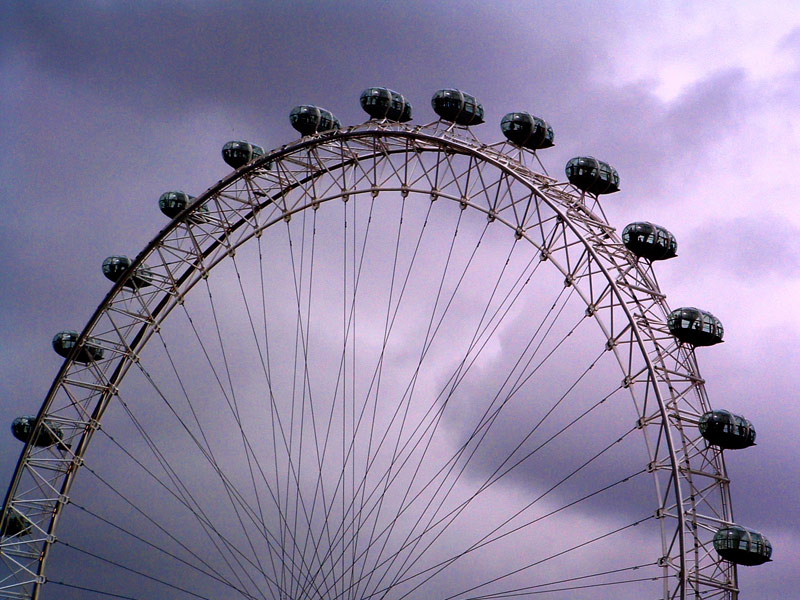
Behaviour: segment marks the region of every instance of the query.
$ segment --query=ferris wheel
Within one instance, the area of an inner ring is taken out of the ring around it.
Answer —
[[[289,116],[302,138],[270,151],[242,140],[225,144],[222,155],[234,171],[196,197],[177,190],[163,193],[158,204],[170,221],[136,257],[110,256],[101,269],[115,284],[82,331],[60,331],[52,345],[65,360],[38,414],[16,418],[11,431],[26,444],[2,508],[0,598],[176,598],[464,600],[520,597],[595,598],[599,589],[616,598],[737,598],[736,566],[769,561],[772,547],[764,536],[734,523],[723,452],[753,445],[756,431],[748,420],[724,410],[711,410],[694,352],[722,341],[722,325],[712,314],[689,306],[670,310],[657,283],[653,263],[676,256],[676,240],[664,227],[636,221],[617,234],[603,214],[599,196],[620,190],[614,168],[592,157],[575,157],[566,166],[567,181],[548,176],[538,156],[555,141],[548,123],[523,111],[502,118],[503,142],[484,144],[472,130],[485,119],[480,102],[459,90],[439,90],[431,101],[439,120],[411,126],[411,103],[386,88],[369,88],[360,98],[370,120],[344,129],[327,109],[298,105]]]

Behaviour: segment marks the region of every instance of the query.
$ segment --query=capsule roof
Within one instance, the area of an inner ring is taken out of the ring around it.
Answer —
[[[501,130],[507,139],[518,146],[534,150],[551,147],[554,145],[554,135],[552,127],[543,120],[526,112],[513,112],[505,115],[501,121]]]
[[[372,118],[381,120],[385,119],[390,121],[405,122],[412,120],[412,105],[400,94],[387,88],[379,87],[371,87],[362,92],[360,98],[360,103],[362,107]]]
[[[300,105],[294,107],[290,113],[290,121],[292,126],[304,136],[311,135],[322,132],[332,130],[338,130],[341,126],[339,120],[331,113],[327,110],[313,105]]]
[[[704,413],[699,419],[698,426],[701,435],[712,445],[725,449],[739,449],[746,448],[755,444],[756,430],[749,420],[725,410],[718,409]]]
[[[465,93],[457,89],[441,89],[436,92],[432,98],[431,103],[434,110],[439,117],[443,120],[453,122],[459,125],[465,126],[476,125],[484,122],[484,111],[483,107],[474,96]]]
[[[241,167],[264,154],[264,149],[261,147],[246,141],[229,141],[222,147],[222,155],[225,162],[233,168],[237,169]]]
[[[114,282],[118,281],[131,267],[132,261],[127,256],[121,255],[107,257],[102,264],[103,273],[105,277]],[[152,283],[152,272],[145,266],[143,265],[136,269],[135,273],[125,281],[124,286],[134,289],[150,286]]]
[[[59,332],[55,335],[52,341],[52,346],[56,353],[65,358],[69,357],[74,347],[76,346],[79,335],[76,331],[67,330]],[[104,352],[102,348],[90,337],[78,351],[74,358],[75,362],[88,363],[103,358]]]
[[[718,530],[714,536],[713,541],[714,548],[723,559],[733,563],[748,566],[759,565],[769,561],[772,553],[772,547],[767,538],[758,532],[746,529],[737,525],[731,525]]]
[[[724,329],[720,321],[711,313],[692,307],[684,307],[673,310],[668,316],[667,323],[670,332],[680,341],[695,346],[708,346],[723,342]]]
[[[635,255],[652,261],[659,260],[665,260],[677,256],[677,241],[672,233],[660,226],[647,222],[635,222],[627,225],[622,232],[622,242]]]
[[[598,195],[613,193],[619,191],[619,177],[617,171],[607,163],[598,160],[593,157],[580,156],[570,159],[566,165],[565,172],[570,183],[587,193]]]

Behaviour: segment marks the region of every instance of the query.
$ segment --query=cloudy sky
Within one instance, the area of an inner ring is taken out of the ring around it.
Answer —
[[[796,2],[771,2],[757,10],[748,2],[381,2],[237,2],[234,8],[214,3],[6,2],[0,10],[0,129],[5,146],[0,163],[3,215],[0,225],[0,371],[5,421],[37,410],[61,362],[49,347],[54,332],[81,328],[109,289],[99,266],[110,253],[134,255],[165,225],[156,200],[167,188],[199,193],[230,171],[218,156],[223,142],[242,137],[272,148],[297,138],[286,117],[293,105],[309,103],[328,107],[345,125],[364,121],[357,97],[366,86],[381,85],[403,92],[415,105],[415,123],[434,120],[428,98],[440,87],[459,87],[480,98],[488,121],[475,131],[485,141],[500,140],[499,119],[511,110],[527,110],[546,119],[556,131],[556,146],[542,157],[551,174],[562,178],[562,164],[576,154],[592,154],[616,166],[623,190],[604,203],[610,222],[619,229],[632,220],[649,220],[668,227],[679,240],[679,257],[658,267],[659,282],[671,306],[695,305],[715,313],[726,326],[725,344],[697,352],[712,404],[748,416],[758,428],[758,446],[727,457],[737,521],[766,533],[775,545],[774,563],[739,570],[743,598],[785,598],[798,589],[800,453],[800,414],[795,397],[800,381],[800,257],[795,242],[800,236],[800,212],[796,204],[796,157],[800,151],[800,13]],[[0,472],[10,481],[20,447],[9,433],[1,444]]]

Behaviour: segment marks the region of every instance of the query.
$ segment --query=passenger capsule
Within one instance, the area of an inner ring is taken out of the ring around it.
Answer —
[[[162,213],[172,219],[181,213],[195,198],[182,191],[169,191],[162,194],[159,199],[159,206]],[[208,208],[204,205],[197,210],[201,214],[192,220],[196,221],[202,221],[202,214],[208,213]]]
[[[35,447],[48,447],[58,443],[63,447],[67,446],[62,442],[63,436],[62,430],[55,422],[48,420],[44,420],[44,426],[39,431],[32,443]],[[14,437],[23,442],[28,443],[32,436],[36,420],[36,416],[22,416],[14,419],[11,426],[12,433]]]
[[[392,90],[380,87],[372,87],[363,91],[360,97],[360,103],[362,107],[373,119],[406,122],[412,120],[412,105],[400,94]]]
[[[482,105],[472,96],[456,89],[443,89],[437,91],[432,98],[431,102],[433,109],[442,120],[453,122],[459,125],[465,126],[476,125],[484,122],[484,110]]]
[[[332,130],[338,130],[341,126],[339,120],[328,111],[319,107],[311,105],[301,105],[293,108],[290,114],[290,121],[292,126],[304,136],[311,135],[322,132]]]
[[[715,410],[706,413],[701,416],[698,423],[698,427],[701,434],[710,444],[725,449],[743,449],[755,444],[756,432],[754,427],[749,420],[725,410]]]
[[[619,177],[617,171],[609,165],[592,157],[576,157],[569,160],[565,168],[566,174],[570,183],[587,193],[594,194],[609,194],[619,191]]]
[[[24,536],[29,534],[32,530],[32,523],[25,517],[17,513],[8,514],[0,532],[3,537]]]
[[[501,130],[507,139],[518,146],[534,150],[551,147],[554,145],[554,135],[552,127],[543,120],[526,112],[513,112],[505,115],[501,121]]]
[[[671,311],[668,316],[667,323],[669,330],[679,341],[695,346],[710,346],[722,342],[724,331],[721,322],[712,314],[693,307],[683,307]]]
[[[65,358],[69,357],[78,340],[79,334],[74,331],[63,331],[56,334],[52,341],[52,345],[56,353]],[[86,364],[93,361],[102,359],[104,354],[103,349],[99,346],[90,337],[78,351],[74,359],[77,362]]]
[[[114,282],[118,281],[130,268],[132,261],[125,255],[107,257],[102,264],[102,270],[105,277]],[[150,270],[144,264],[136,269],[133,275],[125,281],[123,285],[132,289],[136,289],[146,287],[152,285],[153,276]]]
[[[677,241],[672,233],[660,226],[647,222],[636,222],[627,225],[622,232],[622,240],[625,246],[635,255],[652,261],[669,259],[677,256]]]
[[[222,147],[222,155],[225,162],[235,170],[241,167],[264,154],[263,148],[245,141],[229,141]]]
[[[769,561],[772,553],[772,547],[769,541],[760,533],[735,525],[720,528],[714,535],[713,544],[716,551],[723,559],[736,564],[750,566],[759,565]]]

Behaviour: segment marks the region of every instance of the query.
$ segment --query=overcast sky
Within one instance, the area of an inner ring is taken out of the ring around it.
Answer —
[[[379,84],[402,92],[414,103],[416,123],[434,120],[428,99],[437,88],[457,87],[476,95],[486,108],[486,122],[475,133],[487,142],[500,140],[499,121],[506,112],[523,109],[545,118],[555,129],[557,146],[542,157],[551,174],[563,179],[563,163],[576,154],[592,154],[616,166],[623,189],[604,204],[611,223],[620,229],[633,220],[649,220],[670,228],[679,241],[679,258],[657,266],[659,282],[671,306],[697,306],[713,312],[725,325],[725,344],[697,352],[712,404],[747,416],[758,429],[758,446],[727,455],[736,520],[769,536],[775,548],[774,562],[759,568],[739,568],[743,598],[789,598],[799,589],[800,410],[795,396],[800,383],[800,271],[797,157],[800,153],[800,6],[795,2],[769,2],[757,9],[751,2],[398,2],[373,0],[360,2],[115,3],[5,2],[0,10],[0,130],[5,147],[0,160],[0,290],[0,382],[5,420],[37,411],[61,362],[49,346],[54,332],[81,328],[109,289],[99,266],[110,253],[134,255],[166,224],[156,205],[159,194],[171,188],[198,194],[230,170],[218,157],[223,142],[243,137],[271,149],[296,138],[287,117],[294,104],[317,104],[332,110],[345,125],[365,121],[357,100],[362,89]],[[9,432],[1,443],[0,474],[10,481],[20,448]]]

